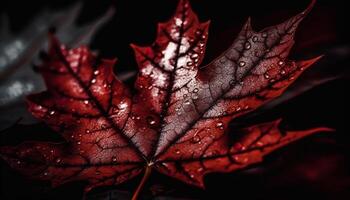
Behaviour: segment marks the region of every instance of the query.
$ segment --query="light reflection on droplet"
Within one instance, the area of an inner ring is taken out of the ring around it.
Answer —
[[[243,61],[240,61],[239,64],[240,67],[243,67],[247,64]]]
[[[223,128],[224,130],[224,126],[223,122],[218,122],[216,125],[216,127],[222,130]]]
[[[251,46],[250,42],[246,42],[244,46],[246,50],[247,49],[250,49],[251,47]]]
[[[178,149],[176,149],[175,152],[175,154],[180,154],[182,152]]]

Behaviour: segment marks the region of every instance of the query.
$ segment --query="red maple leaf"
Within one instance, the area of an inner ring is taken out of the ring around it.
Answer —
[[[200,67],[207,41],[209,22],[201,23],[191,9],[187,0],[181,0],[175,14],[168,22],[159,24],[156,41],[150,47],[139,47],[132,44],[140,70],[136,82],[136,91],[134,95],[113,75],[114,60],[97,60],[96,56],[85,47],[68,50],[52,36],[49,51],[49,55],[40,68],[48,89],[43,93],[28,96],[29,108],[33,115],[46,123],[66,139],[66,143],[58,144],[43,142],[27,142],[16,147],[1,147],[1,156],[14,168],[33,178],[52,181],[53,187],[74,180],[85,180],[89,182],[86,191],[98,186],[119,184],[132,178],[143,172],[144,176],[134,195],[135,200],[152,169],[192,185],[203,187],[203,175],[212,172],[231,172],[262,160],[264,155],[291,142],[316,132],[329,130],[325,128],[319,128],[302,131],[287,131],[282,133],[278,127],[280,120],[252,126],[240,131],[227,131],[228,124],[233,118],[252,111],[280,94],[307,68],[320,58],[302,61],[290,61],[287,57],[294,42],[293,37],[299,23],[310,10],[314,2],[303,12],[278,25],[267,28],[259,32],[252,31],[249,19],[232,45],[216,59],[206,66]],[[231,135],[240,136],[233,140]]]

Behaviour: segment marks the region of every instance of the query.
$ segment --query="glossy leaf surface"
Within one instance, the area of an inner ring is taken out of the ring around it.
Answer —
[[[54,185],[76,180],[85,180],[89,182],[88,190],[98,186],[119,184],[139,174],[146,168],[146,174],[152,169],[192,185],[204,187],[203,176],[211,172],[230,172],[261,161],[265,155],[293,141],[316,132],[329,130],[324,128],[318,128],[302,131],[281,131],[278,126],[280,120],[254,125],[239,131],[228,131],[228,125],[231,120],[239,116],[252,111],[278,96],[307,68],[320,58],[301,61],[292,61],[287,58],[294,41],[294,34],[299,23],[310,10],[313,3],[303,12],[278,25],[267,28],[259,32],[253,31],[248,20],[232,45],[216,59],[206,66],[199,67],[203,58],[208,35],[209,22],[201,23],[190,7],[188,1],[184,0],[179,2],[175,15],[167,22],[159,24],[156,41],[150,46],[143,48],[132,44],[140,70],[135,85],[136,93],[132,94],[113,74],[114,60],[99,60],[85,46],[69,50],[58,42],[55,37],[51,36],[51,44],[47,57],[40,68],[48,89],[42,93],[28,96],[29,108],[33,115],[61,134],[68,141],[63,144],[57,144],[38,142],[28,142],[16,147],[2,147],[1,156],[14,168],[32,177],[52,181]]]

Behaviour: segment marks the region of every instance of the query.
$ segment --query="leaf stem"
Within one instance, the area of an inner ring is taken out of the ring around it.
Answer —
[[[137,200],[139,195],[145,184],[145,183],[149,177],[151,173],[152,169],[152,165],[147,165],[146,169],[145,170],[144,174],[140,183],[134,193],[131,200]]]

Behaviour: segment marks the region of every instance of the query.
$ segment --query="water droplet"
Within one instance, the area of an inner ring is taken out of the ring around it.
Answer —
[[[281,70],[280,74],[281,73],[283,75],[287,74],[286,73],[286,71],[285,70]]]
[[[195,93],[197,93],[199,91],[198,88],[196,88],[192,91]]]
[[[186,105],[190,105],[191,104],[190,100],[185,100],[184,103]]]
[[[187,94],[183,94],[183,96],[185,99],[188,95]]]
[[[113,156],[112,159],[113,162],[117,162],[117,158]]]
[[[55,162],[58,163],[62,162],[61,161],[60,157],[59,159],[58,157]]]
[[[178,149],[176,149],[175,152],[176,154],[180,154],[182,152]]]
[[[215,150],[213,151],[209,151],[206,155],[205,153],[205,157],[210,157],[215,156],[219,154],[219,151]]]
[[[91,132],[89,131],[91,130],[87,129],[84,131],[88,134]]]
[[[95,74],[93,75],[98,75],[99,74],[99,70],[95,70],[93,73]]]
[[[240,106],[236,108],[236,111],[240,111],[241,109],[241,107]]]
[[[203,167],[199,167],[197,170],[197,172],[201,172],[200,173],[204,171],[204,168]]]
[[[239,151],[243,151],[247,148],[245,146],[238,142],[239,143],[235,143],[233,147],[235,150]]]
[[[43,175],[46,176],[48,175],[48,172],[44,172]]]
[[[201,38],[202,40],[206,39],[206,35],[204,33]]]
[[[127,108],[128,105],[127,102],[123,101],[121,101],[117,106],[119,110],[123,110]]]
[[[155,119],[151,116],[148,116],[147,119],[148,124],[151,125],[155,125],[156,123]]]
[[[246,50],[247,49],[250,49],[251,47],[251,46],[250,42],[246,42],[244,46]]]
[[[190,174],[190,176],[193,180],[194,176],[195,178],[194,174]]]
[[[193,99],[195,100],[199,98],[198,95],[193,95],[192,98]]]
[[[84,100],[84,104],[87,104],[85,105],[89,104],[89,101],[88,100]]]
[[[197,143],[201,141],[201,137],[197,134],[196,134],[192,137],[191,142],[193,143]]]
[[[201,35],[202,32],[199,30],[198,29],[195,33],[198,35]]]
[[[290,81],[295,79],[294,75],[293,77],[292,75],[289,79]]]
[[[179,111],[181,108],[180,107],[176,107],[175,110],[175,111]]]
[[[19,166],[21,163],[21,161],[19,160],[16,162]]]
[[[240,67],[243,67],[247,64],[243,61],[240,61],[239,64]]]
[[[259,141],[255,144],[259,147],[261,147],[265,144],[263,142]]]
[[[265,31],[263,34],[262,32],[262,37],[266,38],[268,35]]]
[[[216,125],[216,127],[222,130],[224,129],[224,125],[223,122],[218,122]]]
[[[258,37],[257,36],[253,36],[252,40],[253,42],[257,42],[258,41]]]
[[[192,61],[188,61],[190,62],[187,62],[187,66],[193,66],[193,62]]]
[[[280,66],[284,65],[284,61],[279,61],[278,64]]]
[[[79,145],[82,143],[79,141],[76,143]]]
[[[96,83],[96,79],[92,79],[91,82],[92,84]]]
[[[54,115],[55,113],[55,111],[53,110],[52,111],[51,110],[49,114],[51,115]]]
[[[269,82],[271,83],[273,83],[277,80],[273,79],[270,79]]]
[[[232,157],[234,161],[235,160],[237,163],[239,161],[239,157],[237,156],[234,156]]]
[[[266,79],[269,79],[270,77],[268,73],[265,73],[264,76]]]

